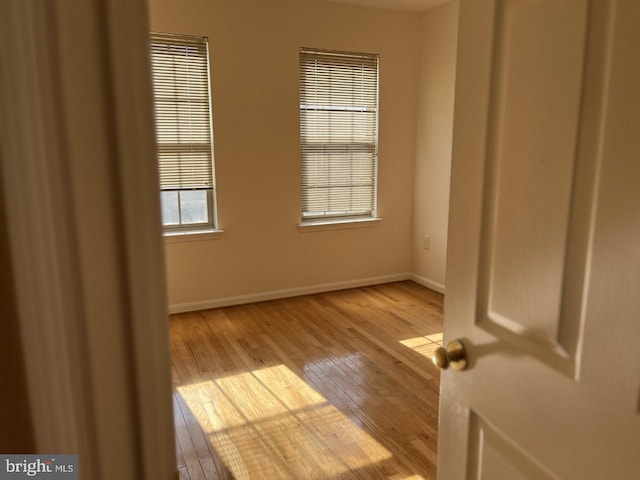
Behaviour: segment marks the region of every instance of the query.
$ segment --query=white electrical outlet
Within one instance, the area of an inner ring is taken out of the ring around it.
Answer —
[[[430,235],[425,235],[423,239],[423,248],[426,250],[430,250]]]

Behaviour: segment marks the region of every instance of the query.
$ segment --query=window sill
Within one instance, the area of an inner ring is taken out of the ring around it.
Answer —
[[[315,220],[304,221],[298,225],[298,229],[300,232],[304,232],[346,229],[359,228],[372,227],[382,220],[381,218],[352,218],[348,219]]]
[[[164,232],[163,236],[166,243],[178,243],[196,241],[211,240],[220,238],[220,237],[224,231],[220,229],[205,229],[207,230],[175,231]]]

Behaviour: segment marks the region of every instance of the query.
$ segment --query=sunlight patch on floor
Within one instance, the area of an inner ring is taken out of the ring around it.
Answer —
[[[416,337],[400,341],[401,344],[430,359],[437,348],[442,346],[443,334],[444,333],[440,332],[435,334],[424,336]]]
[[[211,444],[236,478],[329,478],[392,458],[392,454],[372,437],[358,427],[320,394],[284,365],[276,366],[179,387],[177,391],[200,424]]]

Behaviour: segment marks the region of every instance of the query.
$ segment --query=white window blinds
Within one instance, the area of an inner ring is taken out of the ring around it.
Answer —
[[[183,36],[163,34],[151,34],[151,45],[152,70],[155,105],[160,180],[161,190],[208,189],[213,188],[213,171],[209,90],[208,55],[206,38],[200,37]]]
[[[375,216],[376,204],[378,101],[378,55],[326,51],[302,48],[300,52],[300,124],[302,167],[302,220],[340,217]]]

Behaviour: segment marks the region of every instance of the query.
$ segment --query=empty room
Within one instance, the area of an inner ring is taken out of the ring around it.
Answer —
[[[640,335],[638,281],[640,274],[640,135],[639,1],[626,0],[7,0],[0,8],[0,224],[0,318],[4,330],[0,338],[0,477],[99,480],[291,479],[483,480],[635,478],[640,470]]]
[[[177,457],[181,478],[436,478],[439,374],[430,357],[441,343],[458,4],[454,2],[408,2],[399,10],[393,1],[379,8],[322,1],[181,2],[156,0],[149,3],[152,57],[169,306]]]

